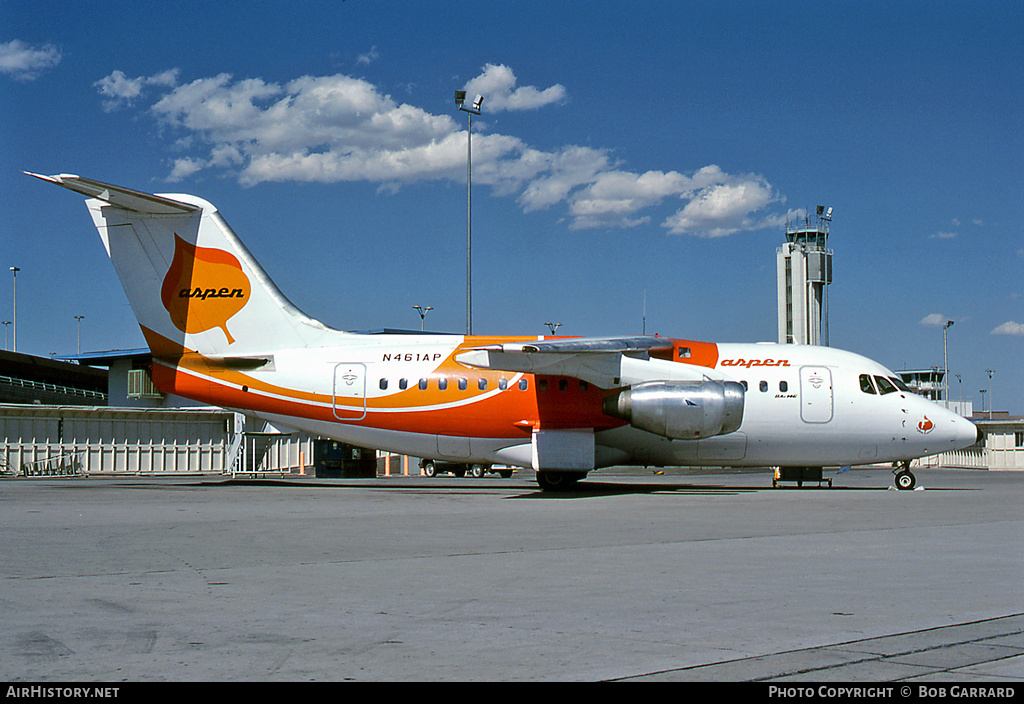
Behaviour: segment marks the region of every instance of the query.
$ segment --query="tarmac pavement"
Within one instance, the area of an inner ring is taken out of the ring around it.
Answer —
[[[828,472],[833,487],[779,485],[765,472],[596,472],[569,494],[542,494],[528,471],[511,478],[395,477],[362,480],[183,478],[6,479],[0,482],[0,682],[283,681],[574,681],[971,682],[1024,683],[1024,473],[959,470],[917,470],[919,491],[895,491],[889,468]]]

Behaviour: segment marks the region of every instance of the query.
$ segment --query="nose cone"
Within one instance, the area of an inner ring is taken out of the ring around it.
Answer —
[[[972,445],[981,442],[983,435],[980,427],[969,421],[966,422],[973,426],[974,434]]]
[[[973,445],[980,441],[982,437],[982,433],[980,428],[972,422],[956,414],[952,414],[953,416],[952,422],[954,427],[955,435],[953,442],[955,450],[964,449]]]

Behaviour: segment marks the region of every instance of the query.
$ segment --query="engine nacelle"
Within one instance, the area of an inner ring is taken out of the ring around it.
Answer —
[[[744,406],[744,388],[739,382],[699,381],[651,381],[632,386],[604,400],[604,413],[627,421],[634,427],[672,439],[700,439],[733,432],[741,426]]]

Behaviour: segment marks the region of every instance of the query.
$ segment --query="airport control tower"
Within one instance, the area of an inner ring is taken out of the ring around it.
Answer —
[[[832,277],[832,252],[828,248],[829,226],[833,209],[818,205],[815,219],[805,215],[803,222],[786,225],[787,242],[777,250],[778,324],[780,343],[828,345],[828,300],[827,289]]]

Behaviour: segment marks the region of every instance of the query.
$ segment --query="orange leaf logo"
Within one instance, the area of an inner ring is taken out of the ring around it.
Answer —
[[[195,334],[215,328],[223,329],[229,344],[235,341],[227,327],[228,320],[242,309],[248,301],[251,289],[249,280],[236,257],[222,250],[202,247],[188,243],[175,234],[175,249],[171,264],[162,284],[161,299],[175,326],[184,333]]]
[[[918,423],[918,431],[924,434],[928,434],[934,427],[934,423],[924,415],[924,420]]]

